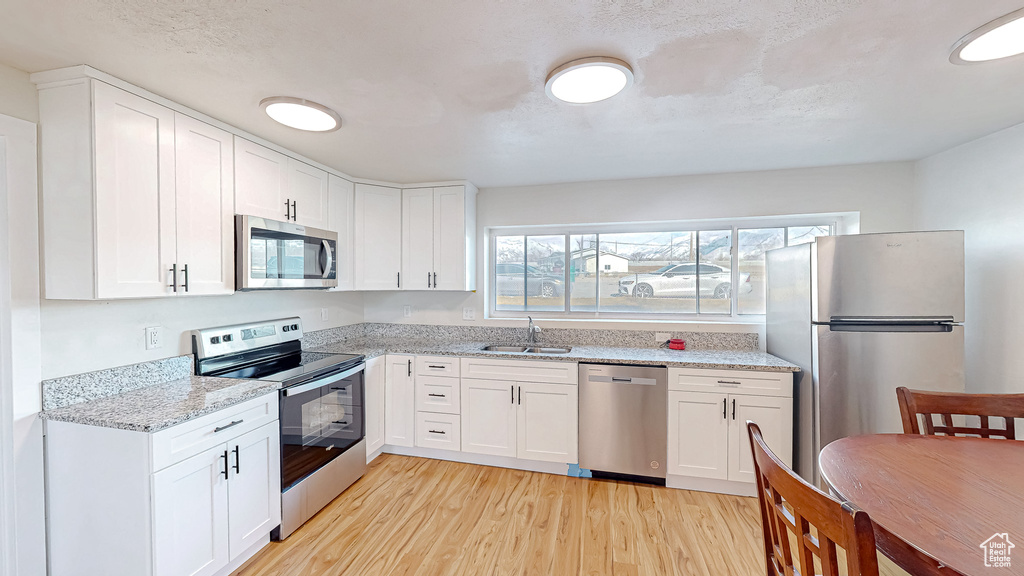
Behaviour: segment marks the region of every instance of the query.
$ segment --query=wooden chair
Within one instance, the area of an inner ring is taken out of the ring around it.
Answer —
[[[982,394],[938,393],[914,390],[899,386],[896,390],[905,434],[943,435],[952,436],[961,435],[988,438],[996,437],[1016,440],[1014,418],[1024,418],[1024,394]],[[979,418],[980,426],[955,426],[953,420],[953,416],[975,416]],[[989,421],[994,418],[1002,420],[1003,428],[992,427]],[[923,416],[924,432],[920,428],[919,416]],[[940,417],[941,423],[935,422],[935,414]]]
[[[867,513],[847,503],[841,503],[800,478],[776,457],[765,444],[758,426],[748,420],[747,425],[753,454],[764,541],[767,576],[815,575],[834,576],[840,575],[837,546],[845,550],[848,576],[878,576],[878,565],[872,523]],[[799,568],[794,562],[794,543],[799,559]],[[815,566],[816,557],[821,567]]]

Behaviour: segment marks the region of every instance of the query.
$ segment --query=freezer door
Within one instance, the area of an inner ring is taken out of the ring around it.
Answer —
[[[895,389],[900,386],[922,390],[956,392],[964,392],[964,339],[962,326],[953,326],[952,332],[870,332],[834,331],[827,325],[816,326],[814,379],[818,404],[819,444],[822,448],[836,439],[861,434],[903,432]]]
[[[906,318],[939,319],[964,322],[964,236],[962,231],[942,231],[821,237],[816,240],[814,247],[814,277],[812,301],[813,321],[822,323],[840,319],[865,319]]]

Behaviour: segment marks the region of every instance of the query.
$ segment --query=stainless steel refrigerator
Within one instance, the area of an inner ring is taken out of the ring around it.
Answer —
[[[900,385],[915,389],[962,392],[964,388],[964,236],[962,231],[921,232],[820,237],[813,243],[769,251],[766,256],[767,299],[766,318],[766,351],[800,366],[803,371],[794,377],[795,420],[794,466],[798,473],[812,483],[818,483],[817,458],[821,448],[836,439],[860,434],[902,432],[896,390]]]

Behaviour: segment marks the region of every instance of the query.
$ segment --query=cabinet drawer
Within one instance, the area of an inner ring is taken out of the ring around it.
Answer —
[[[465,378],[563,384],[577,384],[578,378],[578,365],[574,362],[566,362],[510,359],[461,358],[461,375]]]
[[[421,376],[437,376],[460,377],[460,368],[459,357],[416,356],[416,375]]]
[[[746,394],[769,396],[792,396],[792,374],[788,372],[771,372],[670,368],[668,390],[675,391],[740,393]]]
[[[417,412],[416,419],[416,439],[415,443],[416,447],[433,448],[458,451],[461,446],[461,423],[459,415],[422,412]]]
[[[416,411],[445,413],[458,415],[460,411],[460,379],[434,376],[418,376],[415,383],[416,393]]]
[[[278,419],[278,395],[276,391],[152,434],[151,438],[153,454],[153,470],[157,471],[167,467]]]

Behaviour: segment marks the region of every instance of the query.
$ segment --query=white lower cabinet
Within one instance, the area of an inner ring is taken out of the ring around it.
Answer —
[[[416,412],[416,447],[432,448],[456,451],[460,450],[461,435],[460,424],[460,416],[456,414],[425,412]]]
[[[365,416],[365,428],[366,450],[368,461],[385,445],[385,364],[386,360],[384,356],[379,356],[367,360],[364,373],[365,391],[365,400],[364,404]]]
[[[47,422],[46,449],[49,509],[50,575],[71,576],[86,574],[127,574],[142,576],[222,576],[230,573],[269,540],[269,533],[281,522],[280,445],[276,393],[239,404],[154,433],[138,432],[59,422]]]
[[[668,486],[674,487],[747,494],[754,494],[755,477],[746,421],[752,421],[758,424],[768,445],[782,461],[791,466],[793,439],[792,373],[766,373],[706,370],[670,369],[668,401]]]
[[[513,457],[517,456],[517,409],[515,403],[515,381],[469,379],[463,378],[461,382],[462,412],[462,451],[467,452],[499,456]]]
[[[385,386],[385,444],[396,446],[409,447],[414,446],[415,440],[414,426],[415,422],[415,405],[413,367],[415,356],[411,355],[403,355],[389,354],[385,358],[386,365]]]
[[[523,382],[518,384],[517,413],[517,458],[524,459],[568,463],[578,463],[578,388],[574,385],[565,385]]]

